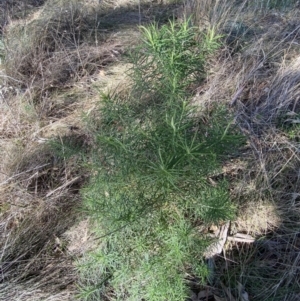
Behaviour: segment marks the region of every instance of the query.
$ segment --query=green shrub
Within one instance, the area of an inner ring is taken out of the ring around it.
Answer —
[[[176,97],[180,95],[185,95],[186,88],[192,84],[201,80],[205,77],[205,63],[207,56],[220,47],[219,41],[220,36],[216,35],[214,29],[209,30],[206,34],[195,34],[196,28],[191,26],[191,20],[189,19],[179,25],[170,20],[168,25],[163,25],[160,29],[157,24],[153,24],[148,27],[141,27],[144,37],[142,45],[132,52],[132,61],[134,64],[132,76],[135,83],[135,87],[140,97],[150,92],[152,96],[161,97]]]
[[[207,112],[203,112],[189,103],[189,87],[203,78],[205,71],[205,59],[218,45],[218,39],[212,31],[198,39],[195,34],[197,29],[188,26],[188,21],[178,26],[173,22],[160,28],[155,25],[142,29],[144,36],[143,45],[131,55],[135,63],[131,74],[134,80],[132,92],[129,96],[109,94],[102,95],[101,118],[95,137],[97,146],[93,155],[95,168],[93,177],[84,192],[85,208],[95,219],[97,231],[101,244],[98,250],[79,266],[82,276],[82,284],[81,297],[86,300],[98,300],[102,294],[113,300],[184,300],[189,294],[188,279],[192,278],[203,283],[209,273],[203,258],[203,252],[211,241],[201,232],[207,225],[230,219],[234,216],[234,206],[230,200],[226,180],[216,181],[216,185],[211,185],[207,179],[215,173],[231,151],[242,142],[241,136],[235,132],[230,120],[230,114],[223,108],[217,107]]]

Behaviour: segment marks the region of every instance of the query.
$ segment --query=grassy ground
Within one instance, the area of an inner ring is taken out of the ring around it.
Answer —
[[[300,297],[299,270],[299,141],[300,133],[299,80],[300,9],[297,1],[287,0],[242,1],[235,0],[213,1],[144,1],[124,0],[112,1],[48,0],[44,1],[6,1],[0,3],[0,59],[0,152],[1,156],[0,171],[0,300],[75,300],[79,296],[88,300],[89,294],[88,288],[99,278],[103,277],[97,268],[88,272],[84,269],[93,251],[103,247],[103,241],[95,238],[101,231],[96,230],[87,213],[82,210],[83,189],[98,171],[93,168],[95,154],[93,150],[98,146],[95,136],[101,122],[99,107],[103,108],[103,96],[112,91],[126,99],[133,81],[127,77],[127,71],[134,62],[128,62],[129,50],[140,42],[141,34],[138,24],[146,25],[156,19],[161,26],[175,14],[177,22],[182,22],[184,13],[191,16],[191,23],[207,34],[212,31],[221,36],[221,45],[214,54],[206,58],[205,75],[198,84],[190,84],[188,88],[190,104],[210,113],[216,105],[222,104],[234,117],[234,122],[248,142],[239,151],[222,162],[221,167],[205,178],[212,186],[226,178],[231,201],[237,209],[235,218],[229,223],[211,224],[201,228],[201,235],[220,237],[220,229],[226,229],[221,246],[205,263],[210,272],[208,278],[201,281],[191,273],[186,278],[189,289],[187,300],[275,300],[297,301]],[[101,298],[96,296],[94,300],[115,300],[119,295],[126,299],[127,290],[114,292],[110,283]],[[210,115],[203,115],[201,121],[204,125],[209,123]],[[166,206],[162,209],[171,215],[176,211]],[[149,299],[140,294],[135,300]],[[141,291],[137,280],[136,291]]]

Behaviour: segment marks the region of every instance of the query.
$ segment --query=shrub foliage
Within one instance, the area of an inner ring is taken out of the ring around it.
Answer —
[[[218,39],[213,30],[198,36],[196,29],[190,26],[188,20],[179,25],[173,22],[160,28],[154,24],[148,27],[142,27],[143,39],[142,45],[133,51],[131,57],[133,64],[131,75],[134,83],[130,94],[126,96],[109,93],[102,95],[101,120],[95,133],[96,148],[93,154],[94,176],[84,191],[85,209],[95,218],[97,231],[101,244],[98,250],[78,266],[82,276],[82,285],[81,296],[87,300],[97,300],[104,295],[113,300],[184,300],[188,295],[188,279],[193,278],[203,283],[209,272],[203,259],[203,252],[210,242],[203,232],[204,228],[213,223],[218,223],[232,218],[234,214],[234,207],[230,200],[227,184],[224,179],[212,185],[208,180],[218,169],[221,163],[235,147],[241,144],[243,138],[235,131],[228,112],[221,108],[216,107],[208,112],[202,112],[201,108],[191,105],[189,100],[190,88],[204,77],[206,57],[219,47]]]

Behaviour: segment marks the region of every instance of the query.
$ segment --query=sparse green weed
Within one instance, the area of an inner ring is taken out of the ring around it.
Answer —
[[[283,131],[288,137],[290,140],[295,141],[299,142],[300,134],[300,114],[298,114],[294,112],[289,112],[279,117],[277,123],[278,127],[283,130]]]

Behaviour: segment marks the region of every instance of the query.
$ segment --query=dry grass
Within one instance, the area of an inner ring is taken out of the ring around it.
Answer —
[[[80,78],[88,74],[92,74],[102,67],[116,60],[119,53],[121,53],[120,46],[113,43],[103,45],[103,41],[107,36],[105,33],[105,28],[100,28],[100,21],[97,20],[97,12],[84,5],[79,1],[74,0],[72,1],[51,1],[46,4],[38,17],[32,20],[27,24],[18,24],[8,27],[5,37],[6,55],[5,66],[5,72],[11,85],[15,85],[19,82],[19,88],[30,90],[31,96],[36,98],[39,102],[41,97],[45,97],[49,92],[75,82]]]
[[[18,291],[14,287],[30,285],[29,291],[37,290],[41,293],[49,290],[53,293],[59,291],[74,282],[75,276],[71,263],[71,259],[65,251],[63,243],[58,238],[75,222],[78,215],[75,210],[80,205],[78,192],[83,179],[77,168],[76,175],[76,162],[62,160],[55,162],[53,156],[53,151],[41,146],[33,146],[29,149],[25,148],[20,159],[10,166],[12,175],[1,183],[1,220],[0,224],[1,232],[0,244],[1,272],[1,289],[0,300],[6,300],[11,297],[16,300],[27,291]]]
[[[230,235],[237,233],[250,234],[258,240],[253,244],[246,242],[231,242],[224,251],[224,258],[216,258],[215,286],[220,288],[219,294],[229,298],[224,287],[229,288],[234,297],[238,298],[238,281],[242,284],[249,295],[249,300],[298,300],[300,291],[299,251],[298,227],[300,215],[299,206],[299,168],[300,164],[299,149],[299,130],[293,130],[299,119],[299,61],[298,48],[300,36],[299,9],[296,5],[291,11],[279,6],[272,10],[267,9],[257,2],[250,4],[246,1],[242,1],[232,10],[233,1],[200,1],[194,9],[200,10],[196,20],[204,28],[215,26],[220,33],[226,33],[225,50],[220,51],[219,56],[210,62],[211,66],[207,81],[198,89],[194,101],[208,106],[215,102],[229,104],[236,116],[236,122],[248,139],[248,145],[241,158],[246,163],[234,175],[227,173],[233,181],[232,195],[239,201],[239,213],[236,222],[231,224]],[[237,24],[246,31],[237,36],[234,30]],[[237,44],[228,44],[228,36],[232,37],[237,40]],[[228,32],[228,24],[234,25]],[[290,2],[285,5],[294,5]]]
[[[18,0],[8,0],[4,1],[1,1],[0,6],[0,33],[1,35],[5,27],[6,26],[12,21],[10,20],[15,20],[27,17],[28,15],[34,11],[39,7],[45,3],[45,0],[28,0],[24,1]]]

